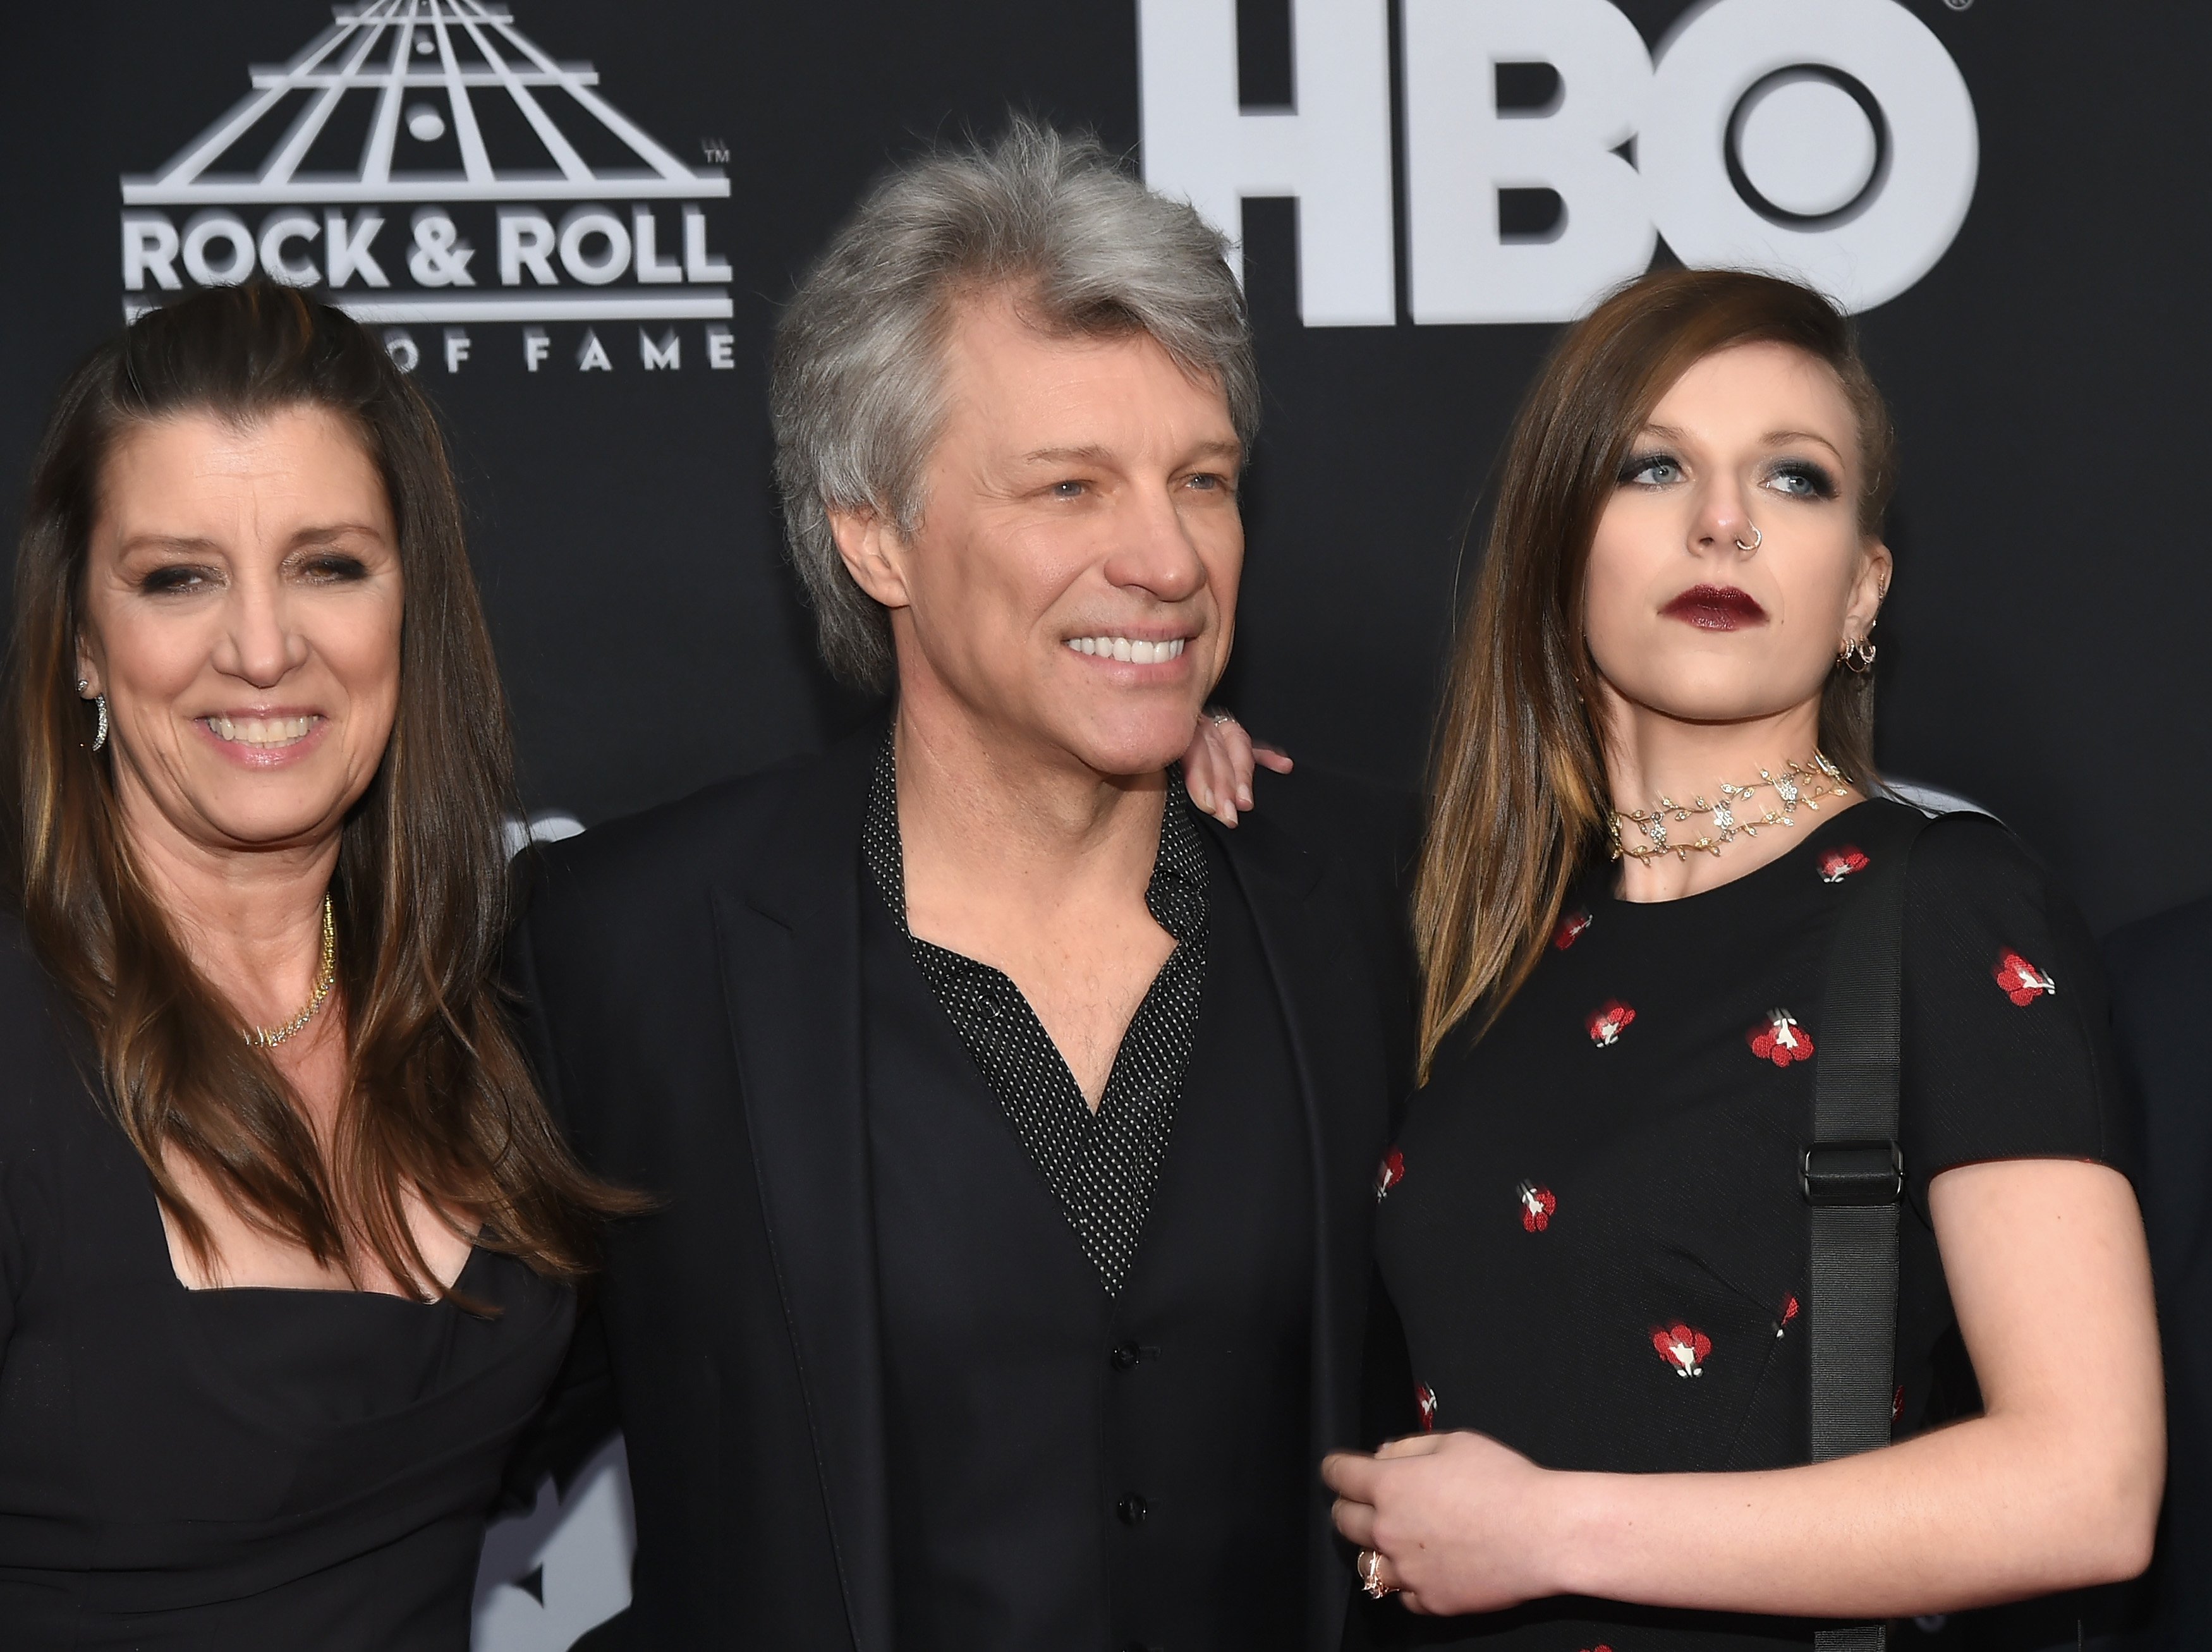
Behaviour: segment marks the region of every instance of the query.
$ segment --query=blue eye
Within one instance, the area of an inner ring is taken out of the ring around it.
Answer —
[[[1836,497],[1838,490],[1833,477],[1826,468],[1810,461],[1793,460],[1778,465],[1771,474],[1767,485],[1778,492],[1800,498],[1827,500]]]
[[[1080,497],[1085,490],[1085,483],[1075,481],[1063,481],[1054,484],[1050,491],[1054,498],[1066,500],[1072,500]]]
[[[1622,484],[1656,487],[1669,485],[1683,479],[1684,471],[1679,461],[1671,455],[1662,453],[1647,453],[1632,456],[1623,464],[1617,480]]]

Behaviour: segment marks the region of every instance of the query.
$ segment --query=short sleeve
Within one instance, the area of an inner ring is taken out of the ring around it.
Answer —
[[[1901,1126],[1907,1164],[1917,1194],[1941,1171],[1969,1163],[2011,1158],[2063,1158],[2106,1163],[2133,1178],[2136,1169],[2109,1035],[2108,1009],[2097,948],[2081,914],[2013,835],[1988,817],[1960,815],[1939,818],[1922,832],[1910,860],[1903,962]]]

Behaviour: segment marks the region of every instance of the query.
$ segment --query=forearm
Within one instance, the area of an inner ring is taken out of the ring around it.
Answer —
[[[2060,1430],[2032,1419],[1991,1414],[1872,1453],[1820,1465],[1759,1473],[1648,1475],[1559,1473],[1550,1506],[1559,1529],[1550,1548],[1561,1566],[1558,1591],[1650,1605],[1808,1616],[1886,1617],[1959,1609],[2131,1576],[2147,1565],[2162,1484],[2162,1441],[2154,1423],[2120,1452],[2089,1452]]]

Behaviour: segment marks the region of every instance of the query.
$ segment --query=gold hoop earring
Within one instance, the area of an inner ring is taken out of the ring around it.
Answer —
[[[1863,674],[1871,670],[1877,654],[1877,647],[1866,639],[1846,636],[1837,657],[1838,663],[1854,674]]]

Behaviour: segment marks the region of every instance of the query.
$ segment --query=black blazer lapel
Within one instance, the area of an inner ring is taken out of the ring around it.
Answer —
[[[1318,1652],[1332,1652],[1340,1645],[1352,1579],[1340,1561],[1317,1471],[1322,1452],[1358,1443],[1358,1402],[1374,1214],[1371,1176],[1388,1136],[1389,1098],[1385,1027],[1346,914],[1324,862],[1259,817],[1249,816],[1233,834],[1215,828],[1255,922],[1289,1033],[1306,1121],[1313,1189],[1316,1252],[1312,1382],[1316,1520],[1309,1565],[1310,1644]]]
[[[880,730],[836,750],[794,788],[789,808],[751,865],[732,868],[713,896],[723,980],[763,1211],[800,1376],[854,1645],[860,1652],[890,1652],[893,1605],[876,1261],[864,1107],[859,955],[860,843],[866,785]]]

